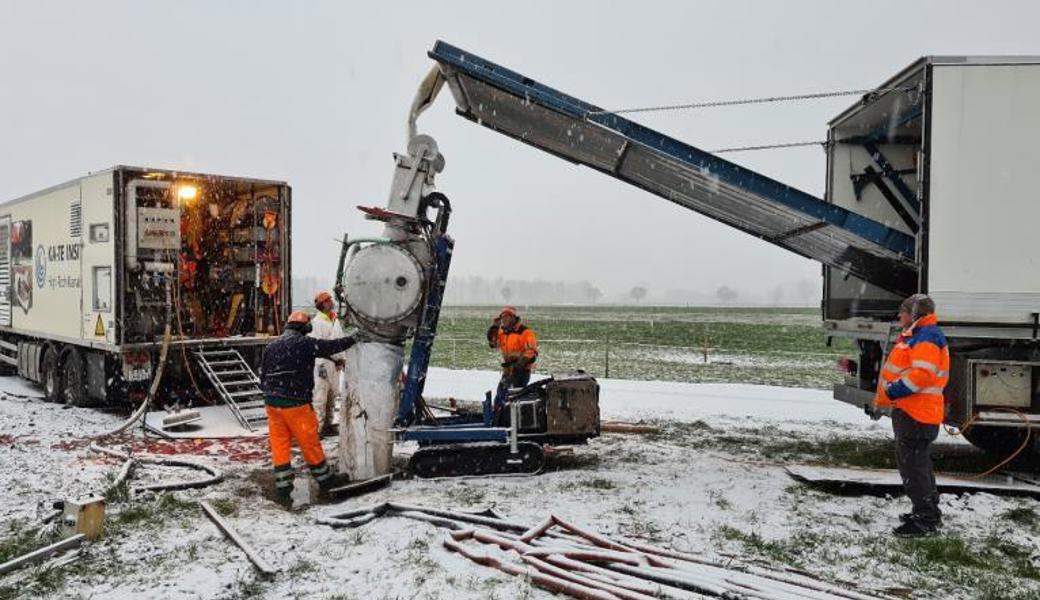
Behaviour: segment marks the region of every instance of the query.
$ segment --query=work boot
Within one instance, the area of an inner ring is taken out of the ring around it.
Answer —
[[[931,523],[920,520],[912,516],[909,520],[893,530],[893,534],[899,537],[921,537],[935,535],[939,527],[939,523]]]
[[[290,493],[286,494],[279,492],[275,494],[273,499],[278,505],[287,510],[291,510],[293,507],[293,500],[291,494],[291,488]]]
[[[906,513],[899,514],[900,523],[904,524],[909,522],[914,519],[914,513],[910,512]]]

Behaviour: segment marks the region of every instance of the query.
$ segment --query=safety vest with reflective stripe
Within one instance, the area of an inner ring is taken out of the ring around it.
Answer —
[[[538,356],[538,346],[536,337],[533,331],[518,322],[511,330],[507,331],[500,327],[494,340],[495,346],[499,348],[502,354],[503,362],[521,361],[527,370],[533,371],[535,362]]]
[[[943,391],[949,380],[950,358],[946,339],[938,324],[937,317],[933,314],[921,318],[903,332],[887,358],[880,374],[875,402],[878,407],[893,406],[902,410],[919,423],[939,425],[943,422],[945,405]]]

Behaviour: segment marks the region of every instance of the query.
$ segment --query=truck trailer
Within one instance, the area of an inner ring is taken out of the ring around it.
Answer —
[[[245,427],[252,428],[265,420],[255,372],[263,345],[271,335],[277,334],[290,309],[290,221],[291,189],[285,182],[117,165],[0,205],[0,362],[26,379],[42,384],[46,399],[73,405],[138,403],[146,397],[165,344],[167,352],[160,397],[166,406],[227,402]]]
[[[1027,437],[1040,420],[1040,247],[1035,238],[1040,211],[1034,176],[1040,122],[1040,56],[925,56],[862,97],[830,123],[826,142],[826,195],[819,198],[640,124],[447,43],[437,42],[428,55],[436,62],[435,74],[450,90],[459,116],[568,161],[590,168],[823,264],[822,326],[826,337],[852,339],[859,355],[847,361],[844,382],[834,387],[834,398],[871,411],[883,357],[899,332],[894,324],[901,300],[919,291],[933,296],[952,354],[950,383],[945,389],[947,423],[958,427],[973,444],[1003,454],[1026,447]]]
[[[951,350],[950,382],[946,389],[947,422],[961,427],[968,440],[1005,456],[1021,446],[1024,434],[1040,421],[1040,248],[1035,237],[1040,217],[1040,196],[1033,181],[1040,124],[1040,57],[930,56],[918,60],[879,86],[883,89],[906,90],[852,106],[831,121],[828,129],[826,201],[887,223],[914,239],[914,289],[885,289],[824,266],[823,318],[826,335],[853,339],[859,348],[858,359],[850,362],[845,382],[835,387],[835,397],[860,407],[871,403],[883,357],[897,333],[891,324],[906,292],[927,292],[933,299]]]

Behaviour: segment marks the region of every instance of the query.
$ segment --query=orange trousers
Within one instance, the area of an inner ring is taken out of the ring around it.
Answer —
[[[270,444],[274,468],[287,467],[291,462],[291,446],[294,439],[301,450],[305,461],[311,468],[325,465],[325,455],[320,440],[317,417],[310,403],[302,406],[287,408],[279,408],[268,405],[265,407],[268,418]]]

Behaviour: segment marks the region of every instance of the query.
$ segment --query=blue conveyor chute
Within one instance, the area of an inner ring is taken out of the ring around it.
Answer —
[[[437,42],[429,56],[438,62],[455,99],[459,114],[480,124],[575,163],[588,166],[787,249],[860,278],[895,293],[908,294],[918,289],[914,237],[726,160],[566,94],[447,43]]]

